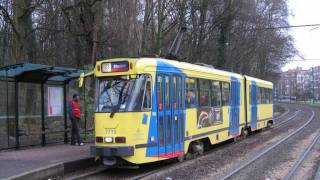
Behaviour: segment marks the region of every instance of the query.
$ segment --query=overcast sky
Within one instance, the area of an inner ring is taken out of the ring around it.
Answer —
[[[320,59],[320,27],[317,28],[313,27],[304,27],[300,28],[291,28],[289,32],[294,38],[295,42],[295,46],[303,57],[306,59]],[[289,0],[289,9],[291,14],[292,14],[289,18],[290,25],[316,24],[320,24],[320,0]],[[287,70],[290,68],[294,68],[298,66],[302,67],[303,69],[307,69],[313,66],[320,66],[320,60],[316,61],[308,60],[310,61],[296,61],[289,63],[285,66],[284,66],[282,70]],[[299,60],[299,57],[295,57],[294,60]]]

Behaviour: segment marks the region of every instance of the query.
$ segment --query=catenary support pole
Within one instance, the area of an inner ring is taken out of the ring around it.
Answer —
[[[68,110],[67,105],[67,84],[68,83],[64,82],[63,88],[64,100],[63,98],[64,102],[64,143],[67,144],[68,142],[68,138],[67,123],[67,108]]]
[[[20,144],[19,140],[20,136],[19,125],[19,89],[18,85],[19,87],[19,82],[17,81],[15,81],[15,126],[16,134],[15,132],[16,137],[15,148],[18,149],[20,148]]]
[[[7,128],[7,143],[8,147],[10,147],[10,143],[9,132],[10,127],[9,126],[9,89],[8,74],[8,69],[6,69],[6,112]]]
[[[45,116],[44,101],[44,83],[41,83],[41,122],[42,134],[41,138],[42,136],[42,146],[45,146],[46,145],[46,141],[45,130],[46,130],[45,125]]]
[[[85,125],[84,123],[85,133],[84,131],[85,135],[85,139],[84,137],[85,141],[87,137],[87,113],[86,98],[86,83],[84,79],[84,85],[83,89],[84,95],[84,119]]]
[[[315,93],[315,88],[314,75],[314,69],[312,66],[312,79],[313,89],[312,102],[314,105]]]

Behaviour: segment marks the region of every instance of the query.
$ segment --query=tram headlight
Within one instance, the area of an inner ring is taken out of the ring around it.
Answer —
[[[111,137],[104,137],[104,142],[108,143],[112,143],[113,142],[113,138]]]

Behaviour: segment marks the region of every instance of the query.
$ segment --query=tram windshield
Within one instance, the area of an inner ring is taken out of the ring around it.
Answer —
[[[151,109],[151,79],[149,75],[144,74],[140,75],[134,75],[118,76],[98,78],[97,89],[98,90],[97,95],[97,103],[96,112],[109,112],[113,113],[118,112],[124,112],[129,111],[127,112],[138,111],[147,111]]]

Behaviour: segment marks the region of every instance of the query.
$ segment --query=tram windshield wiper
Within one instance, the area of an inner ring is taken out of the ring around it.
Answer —
[[[118,102],[116,106],[113,106],[112,111],[110,115],[110,118],[113,118],[114,114],[118,111],[119,111],[120,108],[123,101],[122,99],[124,90],[128,83],[129,82],[125,82],[123,86],[121,87],[120,94],[118,100]],[[127,90],[129,89],[128,87]]]

